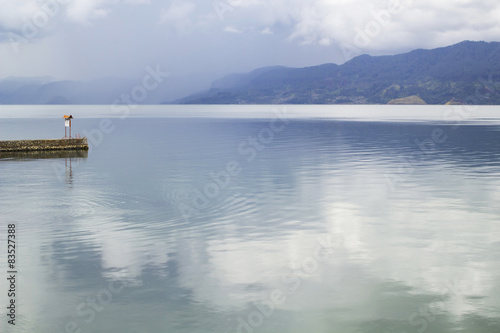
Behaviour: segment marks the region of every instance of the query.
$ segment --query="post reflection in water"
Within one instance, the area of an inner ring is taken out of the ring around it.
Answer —
[[[64,178],[64,182],[71,185],[73,181],[73,161],[78,165],[82,160],[88,158],[88,151],[84,150],[55,150],[53,151],[37,151],[15,152],[0,152],[0,161],[17,160],[22,161],[46,159],[51,160],[60,160],[64,159],[64,170],[62,170],[62,165],[56,162],[51,165],[60,180]],[[61,176],[64,171],[64,177]]]

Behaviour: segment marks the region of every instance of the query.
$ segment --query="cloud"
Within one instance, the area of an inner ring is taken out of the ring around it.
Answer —
[[[355,1],[341,0],[278,0],[271,2],[252,0],[227,1],[235,9],[226,13],[224,18],[229,23],[238,22],[238,27],[260,25],[261,29],[279,26],[288,28],[288,41],[304,45],[314,44],[328,46],[345,43],[355,45],[362,35],[367,34],[369,40],[362,45],[355,46],[366,51],[394,49],[396,45],[412,49],[416,43],[431,47],[451,44],[466,39],[478,40],[487,36],[492,39],[498,38],[500,30],[500,3],[488,0],[480,3],[467,0],[445,0],[438,3],[430,0],[359,0]]]
[[[153,59],[159,62],[194,71],[193,63],[199,64],[197,71],[203,71],[203,66],[223,72],[249,70],[257,66],[280,64],[297,67],[329,62],[341,63],[361,53],[376,55],[401,53],[417,48],[431,48],[450,45],[466,39],[491,41],[500,39],[500,3],[496,0],[443,0],[438,2],[427,0],[221,0],[212,1],[192,0],[173,0],[166,2],[154,0],[0,0],[0,51],[11,52],[13,48],[28,49],[27,45],[40,44],[35,49],[40,51],[48,45],[44,40],[52,38],[57,48],[43,51],[43,54],[62,52],[59,56],[69,58],[68,63],[79,62],[85,77],[90,71],[82,68],[94,68],[95,75],[99,75],[120,63],[124,72],[130,68],[144,68]],[[57,63],[39,64],[48,72],[57,71]],[[3,66],[0,76],[17,75],[9,66]],[[240,34],[238,39],[227,45],[228,34]],[[77,60],[71,51],[87,55]],[[31,68],[28,62],[18,68]],[[79,26],[93,25],[84,31]],[[191,58],[187,60],[187,49]],[[40,59],[35,53],[32,58]],[[119,42],[126,38],[127,42]]]
[[[197,5],[191,2],[186,2],[176,1],[171,4],[168,8],[161,11],[160,18],[160,23],[169,25],[173,26],[178,30],[183,30],[191,25],[190,15],[192,14]]]
[[[21,27],[23,23],[23,18],[28,18],[40,8],[37,2],[33,0],[28,1],[24,0],[13,1],[7,0],[0,0],[0,8],[3,8],[0,12],[0,27],[7,29],[17,29]]]
[[[28,22],[37,26],[44,25],[44,20],[49,20],[53,22],[65,20],[74,23],[79,23],[88,24],[93,20],[106,18],[113,8],[121,4],[134,5],[149,4],[151,0],[18,0],[14,1],[8,0],[0,0],[0,28],[20,31]]]
[[[211,17],[211,27],[220,26],[221,18],[223,22],[222,31],[228,32],[227,27],[239,26],[237,30],[245,31],[256,29],[263,35],[275,32],[277,27],[288,31],[288,41],[302,45],[312,44],[328,46],[344,43],[354,44],[360,32],[371,34],[369,42],[360,49],[373,50],[382,50],[397,44],[409,47],[417,42],[432,46],[443,43],[450,44],[465,39],[495,38],[500,31],[500,3],[493,0],[485,0],[480,2],[467,0],[444,0],[437,3],[430,0],[358,0],[354,1],[342,0],[276,0],[272,2],[257,0],[219,0],[227,9],[221,17],[213,5],[199,0],[185,1],[175,0],[167,8],[160,11],[159,19],[162,24],[170,25],[179,30],[183,30],[193,25],[193,14],[195,9],[201,9],[195,25],[201,33],[207,29],[206,20],[200,25],[201,17]],[[88,24],[94,20],[107,18],[115,7],[122,5],[162,4],[158,1],[146,0],[18,0],[14,2],[9,0],[0,0],[0,28],[18,30],[38,12],[43,11],[43,6],[58,5],[59,9],[56,16],[70,22]]]
[[[264,35],[268,35],[273,34],[273,33],[269,27],[263,29],[259,32]]]
[[[125,0],[125,4],[126,3],[130,4],[135,5],[150,4],[152,2],[149,0]]]
[[[238,29],[231,26],[227,26],[224,28],[224,32],[232,33],[236,33],[237,34],[242,33],[242,31]]]
[[[69,20],[79,23],[88,23],[92,20],[106,18],[110,11],[110,6],[116,4],[116,1],[110,0],[73,0],[66,6],[66,15]]]

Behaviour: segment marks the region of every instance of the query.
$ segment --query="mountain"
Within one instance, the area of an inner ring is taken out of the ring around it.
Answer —
[[[95,79],[88,81],[73,81],[69,80],[59,81],[49,77],[35,77],[31,78],[17,77],[10,77],[0,80],[0,104],[97,104],[108,105],[113,104],[118,100],[120,104],[128,103],[147,104],[159,104],[163,102],[175,100],[200,90],[209,88],[214,76],[209,74],[201,75],[169,77],[162,78],[162,83],[153,89],[141,90],[146,92],[145,96],[138,95],[141,100],[131,98],[131,102],[123,101],[121,95],[132,95],[133,89],[137,86],[141,87],[143,83],[143,78],[115,78],[111,77]]]
[[[405,99],[403,103],[417,102],[431,104],[459,103],[478,104],[500,104],[500,42],[479,42],[465,41],[451,46],[429,50],[419,49],[408,53],[390,56],[377,56],[361,55],[341,65],[327,64],[303,68],[270,67],[258,69],[246,74],[232,74],[213,82],[210,89],[176,101],[181,104],[385,104],[391,101],[414,96],[419,98]]]
[[[271,67],[265,67],[257,69],[247,74],[234,73],[226,76],[220,79],[214,81],[211,86],[211,89],[229,89],[234,88],[243,87],[251,83],[251,81],[257,78],[262,75],[274,70],[283,69],[287,67],[277,66]]]
[[[402,98],[394,99],[388,102],[387,104],[396,105],[423,105],[427,104],[424,100],[419,97],[415,95],[411,96]]]

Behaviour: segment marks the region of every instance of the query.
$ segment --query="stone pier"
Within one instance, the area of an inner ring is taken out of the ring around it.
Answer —
[[[18,152],[41,151],[73,150],[88,150],[89,148],[87,138],[83,137],[84,138],[60,139],[34,140],[18,140],[0,141],[0,152]]]

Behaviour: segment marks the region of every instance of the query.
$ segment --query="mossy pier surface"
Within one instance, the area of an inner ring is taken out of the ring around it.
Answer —
[[[40,151],[72,150],[88,150],[89,148],[87,138],[83,137],[84,138],[58,139],[36,140],[18,140],[0,141],[0,152],[17,152]]]

